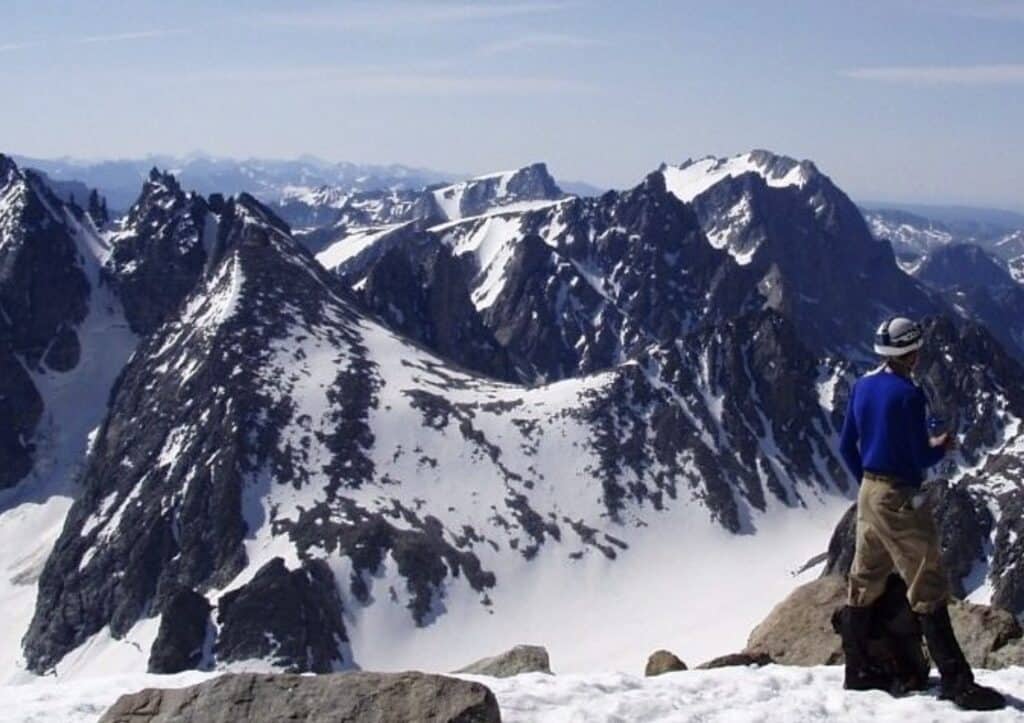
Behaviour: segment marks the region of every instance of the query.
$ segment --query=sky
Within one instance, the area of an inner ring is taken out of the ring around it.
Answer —
[[[612,187],[630,187],[661,163],[763,148],[813,162],[857,200],[974,204],[1024,210],[1024,0],[724,0],[630,1],[592,0],[265,2],[0,0],[0,152],[46,157],[120,158],[202,151],[218,156],[290,158],[309,153],[333,161],[404,164],[472,175],[546,160],[556,178]]]

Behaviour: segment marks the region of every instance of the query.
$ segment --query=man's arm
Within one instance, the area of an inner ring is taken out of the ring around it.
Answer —
[[[856,383],[852,388],[840,436],[839,451],[855,480],[859,483],[863,475],[862,460],[859,449],[859,438],[854,411],[854,403],[856,392]]]
[[[923,393],[918,389],[906,399],[906,403],[909,419],[911,434],[911,451],[916,467],[923,470],[936,464],[942,459],[946,451],[946,445],[933,446],[929,437],[926,418],[926,401]]]

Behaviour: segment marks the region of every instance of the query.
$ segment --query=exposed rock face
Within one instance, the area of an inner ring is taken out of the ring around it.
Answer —
[[[100,719],[100,723],[161,723],[165,721],[204,722],[274,723],[286,720],[320,723],[339,721],[357,723],[501,723],[500,711],[493,693],[480,683],[421,673],[386,674],[354,672],[319,676],[238,674],[224,676],[184,689],[148,689],[121,697]]]
[[[371,268],[358,295],[365,307],[374,312],[392,328],[464,367],[498,379],[515,378],[508,353],[498,342],[476,313],[471,301],[465,265],[454,257],[448,247],[431,244],[417,248],[404,245],[392,248]]]
[[[649,677],[671,672],[683,671],[687,670],[686,664],[674,654],[666,650],[658,650],[650,655],[645,668],[645,676]]]
[[[190,589],[182,588],[168,597],[162,613],[160,626],[157,637],[151,648],[147,672],[161,674],[172,674],[198,667],[203,661],[205,645],[212,634],[210,616],[211,606],[205,597]]]
[[[204,199],[193,193],[185,193],[172,175],[161,172],[154,168],[143,186],[140,197],[129,211],[115,235],[113,252],[105,267],[106,275],[124,302],[128,321],[138,334],[148,334],[177,310],[183,300],[194,288],[217,242],[218,222]]]
[[[30,369],[38,366],[52,343],[61,333],[74,334],[73,329],[86,317],[90,286],[81,264],[75,239],[76,228],[64,211],[64,205],[32,171],[21,171],[5,156],[0,155],[0,305],[8,328],[11,350],[23,356]]]
[[[549,655],[546,649],[542,646],[518,645],[511,649],[495,656],[484,658],[454,672],[457,673],[483,675],[502,678],[515,676],[520,674],[537,672],[551,674]]]
[[[34,463],[33,435],[43,415],[45,404],[29,373],[66,372],[78,365],[81,347],[77,327],[87,315],[90,286],[76,240],[82,231],[76,220],[39,174],[19,169],[7,156],[0,154],[0,489],[13,486],[30,472]]]
[[[343,612],[334,577],[326,563],[317,559],[305,562],[299,570],[288,571],[282,558],[274,558],[260,569],[249,583],[222,596],[218,606],[219,633],[215,649],[217,660],[226,662],[256,659],[267,660],[289,672],[330,672],[351,664],[351,659],[344,659],[341,652],[348,640],[342,619]]]

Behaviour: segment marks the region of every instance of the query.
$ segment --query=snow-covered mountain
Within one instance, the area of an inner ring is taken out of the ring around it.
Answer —
[[[320,228],[316,238],[331,238],[345,233],[348,228],[382,226],[411,221],[451,221],[478,215],[500,207],[510,211],[525,210],[565,196],[542,162],[518,169],[481,176],[452,184],[431,186],[424,189],[351,190],[345,187],[325,186],[314,190],[287,194],[274,207],[275,211],[295,229]],[[330,240],[319,243],[325,246]]]
[[[984,210],[976,211],[978,218],[972,218],[967,208],[943,220],[901,210],[887,209],[862,210],[875,237],[890,241],[903,268],[912,273],[918,268],[922,260],[931,253],[951,244],[975,244],[1002,261],[1011,271],[1021,267],[1024,256],[1024,217],[1008,212],[994,212],[985,215]],[[1014,278],[1022,280],[1017,273]]]
[[[332,163],[310,156],[305,156],[295,160],[218,158],[196,153],[184,157],[164,156],[149,156],[139,159],[88,161],[67,158],[45,159],[14,156],[21,166],[42,170],[55,182],[78,181],[98,190],[106,198],[112,209],[125,210],[137,199],[139,187],[154,166],[167,169],[186,187],[203,194],[217,193],[232,194],[247,192],[269,203],[310,192],[323,186],[341,187],[347,191],[393,189],[419,189],[426,185],[452,180],[458,175],[399,165],[369,165],[344,162]]]
[[[635,655],[684,635],[698,654],[726,653],[792,584],[791,572],[821,550],[855,490],[835,454],[835,436],[850,379],[868,358],[865,345],[879,317],[896,310],[931,318],[922,379],[945,417],[958,417],[966,433],[961,453],[944,471],[971,501],[967,568],[956,567],[963,591],[1024,610],[1024,571],[1017,570],[1024,371],[994,336],[935,289],[899,270],[890,245],[876,241],[853,203],[812,164],[757,151],[730,159],[707,159],[656,169],[634,188],[593,198],[564,196],[541,165],[411,194],[349,194],[315,255],[271,209],[248,194],[199,196],[166,173],[151,171],[128,215],[103,234],[32,176],[0,156],[0,360],[4,402],[18,413],[0,417],[2,451],[20,464],[0,499],[1,598],[12,622],[3,641],[7,676],[17,664],[61,675],[235,665],[257,658],[293,670],[452,665],[535,636],[579,670],[612,653]],[[27,530],[42,531],[30,555],[15,543]]]

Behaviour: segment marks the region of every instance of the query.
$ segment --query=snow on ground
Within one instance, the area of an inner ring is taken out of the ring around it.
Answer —
[[[843,690],[841,666],[803,668],[772,665],[761,668],[729,668],[705,671],[687,671],[646,678],[632,672],[606,672],[588,675],[558,675],[530,674],[504,679],[464,675],[458,677],[483,683],[495,693],[504,723],[693,723],[773,721],[796,723],[822,721],[870,721],[874,723],[893,723],[941,721],[986,722],[1017,721],[1024,717],[1024,668],[978,672],[979,682],[996,687],[1009,696],[1010,707],[1003,711],[984,713],[962,712],[947,701],[939,701],[934,690],[895,699],[882,692],[850,692]],[[189,672],[172,676],[138,675],[111,676],[70,683],[47,678],[22,686],[0,686],[0,723],[39,723],[57,721],[68,723],[94,723],[120,695],[150,687],[185,687],[215,676],[208,673]]]

